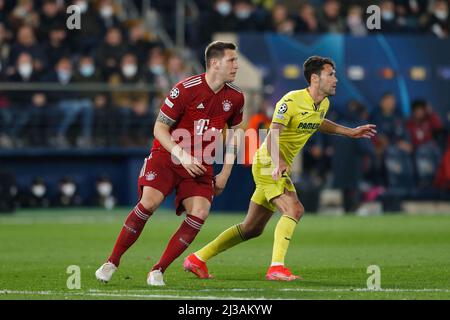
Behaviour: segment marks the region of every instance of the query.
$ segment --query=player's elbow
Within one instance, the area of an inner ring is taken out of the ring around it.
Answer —
[[[154,134],[155,139],[160,140],[161,140],[161,136],[163,133],[163,132],[165,129],[162,124],[157,121],[155,124],[153,131],[153,136]]]

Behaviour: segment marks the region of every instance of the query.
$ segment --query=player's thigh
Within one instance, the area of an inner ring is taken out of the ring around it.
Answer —
[[[146,158],[142,167],[138,180],[139,199],[141,204],[148,210],[152,212],[156,210],[167,195],[171,193],[177,181],[177,179],[170,165],[169,160],[171,156],[167,153],[156,151],[151,154],[148,158]]]
[[[293,218],[298,221],[299,221],[302,216],[304,212],[304,208],[297,196],[297,192],[285,189],[285,192],[270,201],[275,205],[282,215],[287,215]]]
[[[177,186],[175,202],[176,208],[176,214],[179,215],[185,211],[190,214],[205,220],[207,218],[214,194],[213,183],[213,176],[204,175],[194,178],[183,178]]]
[[[208,216],[210,209],[211,205],[210,201],[206,198],[202,196],[192,196],[183,200],[182,203],[188,215],[189,214],[195,216],[205,221]]]
[[[264,231],[265,227],[272,216],[273,215],[273,211],[253,201],[250,201],[248,212],[241,225],[241,229],[243,232],[246,238],[252,238],[260,235]]]
[[[160,191],[152,187],[148,186],[143,186],[142,195],[140,201],[140,202],[144,207],[146,209],[152,212],[156,211],[156,210],[160,205],[164,199],[164,194]]]

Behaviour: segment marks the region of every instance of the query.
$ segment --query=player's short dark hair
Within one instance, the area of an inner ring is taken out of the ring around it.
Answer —
[[[209,68],[210,64],[210,60],[213,58],[219,58],[223,57],[225,49],[236,50],[237,46],[233,43],[228,42],[214,41],[207,46],[205,50],[205,65],[207,69]]]
[[[328,64],[335,68],[335,64],[333,60],[332,59],[318,56],[310,56],[304,63],[303,68],[304,76],[309,85],[310,83],[312,74],[316,74],[320,76],[320,73],[325,65]]]

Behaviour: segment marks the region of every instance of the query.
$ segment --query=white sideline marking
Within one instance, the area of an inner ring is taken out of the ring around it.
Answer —
[[[176,295],[154,294],[129,294],[125,291],[124,293],[96,292],[66,292],[44,291],[24,291],[4,290],[0,290],[0,294],[33,295],[52,295],[75,296],[93,296],[116,297],[145,298],[161,298],[184,299],[195,299],[218,300],[263,300],[267,298],[261,297],[236,297],[230,296],[226,297],[212,296],[190,296]]]
[[[213,289],[215,288],[207,289],[153,289],[152,287],[151,291],[175,292],[190,291],[194,290],[198,292],[222,292],[226,291],[233,292],[265,291],[280,292],[286,291],[297,292],[437,292],[450,293],[450,289],[436,288],[413,289],[395,288],[389,288],[377,290],[373,290],[365,288],[336,288],[324,289],[302,288],[278,288],[280,289],[272,288],[256,288],[252,289],[244,288],[221,288]],[[143,293],[148,292],[148,290],[136,289],[130,290],[108,290],[107,293],[119,293],[123,292],[130,293]],[[89,289],[89,292],[95,293],[96,292],[105,292],[97,289]]]
[[[159,291],[161,294],[150,294],[148,290],[115,290],[103,291],[96,289],[90,289],[86,292],[48,291],[22,291],[2,289],[0,294],[5,295],[9,294],[22,295],[46,295],[51,296],[55,295],[70,296],[95,296],[102,297],[145,298],[164,299],[162,298],[173,299],[194,299],[217,300],[263,300],[267,297],[246,297],[224,296],[211,296],[213,295],[199,296],[166,294],[162,294],[164,292],[171,292],[190,291],[186,289],[151,289],[151,291]],[[256,291],[260,292],[268,290],[275,292],[291,291],[300,292],[387,292],[426,292],[449,293],[450,289],[433,288],[415,289],[389,288],[377,290],[370,290],[366,288],[340,288],[320,289],[298,288],[265,289],[261,288],[255,289],[237,288],[201,289],[195,291],[202,292],[241,292]]]

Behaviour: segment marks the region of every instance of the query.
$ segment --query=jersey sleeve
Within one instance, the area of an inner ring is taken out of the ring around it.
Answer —
[[[233,115],[228,119],[227,124],[230,128],[238,125],[242,122],[243,118],[244,108],[244,95],[242,94],[240,94],[239,101],[237,105],[234,109]]]
[[[294,101],[287,95],[282,98],[282,99],[278,101],[275,108],[272,120],[273,123],[278,123],[287,126],[293,115],[294,105]]]
[[[181,116],[184,112],[186,104],[187,98],[187,91],[181,84],[177,84],[176,86],[172,88],[168,95],[166,97],[160,109],[161,112],[172,120],[176,122]]]

